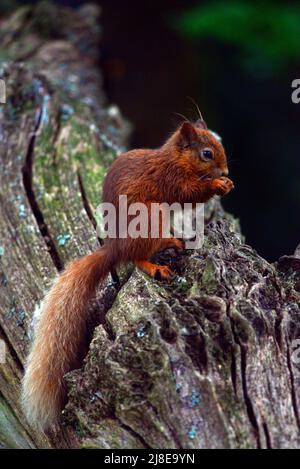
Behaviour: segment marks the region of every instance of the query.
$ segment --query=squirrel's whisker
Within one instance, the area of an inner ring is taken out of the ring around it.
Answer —
[[[197,110],[200,118],[202,120],[204,120],[202,114],[198,105],[194,99],[192,97],[188,96],[187,95],[188,100],[189,98],[192,103],[193,103]]]
[[[187,118],[187,117],[180,113],[176,112],[173,113],[181,117],[186,121],[191,123],[190,119]]]

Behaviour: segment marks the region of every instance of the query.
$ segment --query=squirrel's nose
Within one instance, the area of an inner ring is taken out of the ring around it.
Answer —
[[[228,168],[226,167],[227,168],[223,168],[222,173],[223,176],[228,176],[229,172]]]

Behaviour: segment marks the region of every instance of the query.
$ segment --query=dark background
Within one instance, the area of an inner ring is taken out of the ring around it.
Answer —
[[[109,100],[119,105],[123,114],[135,125],[130,147],[158,147],[181,120],[175,113],[183,113],[189,118],[196,118],[195,108],[187,97],[191,96],[198,104],[209,127],[221,134],[228,156],[231,176],[236,188],[224,201],[224,207],[239,218],[247,241],[263,256],[272,261],[284,254],[292,253],[300,241],[300,104],[293,104],[291,98],[291,82],[300,76],[300,2],[263,1],[259,2],[235,1],[182,1],[176,0],[142,1],[101,0],[103,11],[101,21],[103,33],[99,51],[105,87]],[[75,6],[83,2],[61,1],[56,3]],[[4,10],[6,2],[1,2]]]

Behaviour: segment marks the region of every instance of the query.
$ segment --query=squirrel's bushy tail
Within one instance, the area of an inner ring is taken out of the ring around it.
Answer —
[[[106,248],[104,247],[98,251],[70,263],[65,270],[55,281],[43,302],[41,312],[35,331],[33,345],[27,361],[22,387],[22,404],[29,421],[43,430],[55,422],[61,410],[66,398],[66,391],[63,377],[69,371],[79,366],[80,351],[85,344],[87,330],[86,321],[87,303],[94,293],[100,281],[107,276],[112,267]]]

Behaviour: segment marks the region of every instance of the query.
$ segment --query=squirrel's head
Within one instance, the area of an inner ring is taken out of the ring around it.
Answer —
[[[208,130],[206,123],[201,118],[194,124],[187,121],[183,123],[174,135],[177,157],[180,158],[180,164],[188,170],[196,174],[202,179],[217,178],[223,175],[227,177],[228,173],[227,161],[224,149],[220,141],[212,132]]]

